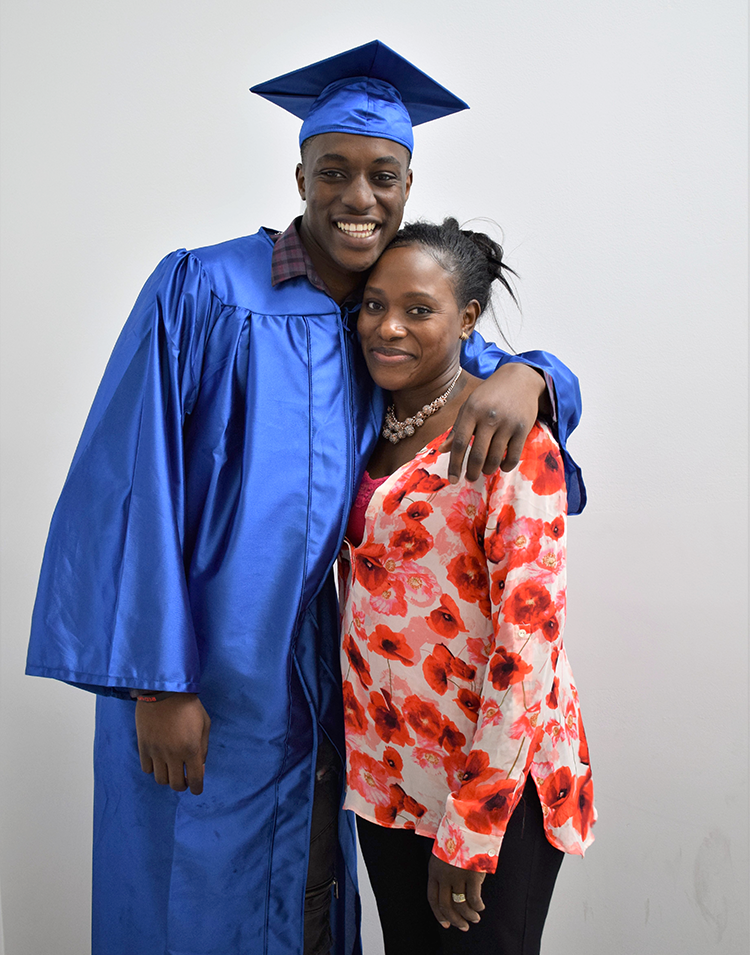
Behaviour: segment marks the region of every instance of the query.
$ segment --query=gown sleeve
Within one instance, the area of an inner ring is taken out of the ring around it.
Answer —
[[[560,447],[565,471],[568,499],[568,514],[579,514],[585,506],[587,497],[581,470],[566,449],[567,439],[578,424],[581,414],[581,394],[578,380],[571,370],[554,356],[546,352],[535,350],[514,355],[505,352],[496,345],[485,341],[479,333],[475,331],[463,345],[461,363],[466,370],[478,377],[487,378],[502,365],[511,362],[521,362],[535,368],[544,375],[549,387],[552,382],[550,398],[555,412],[553,428]]]
[[[118,340],[97,393],[51,523],[33,616],[26,673],[59,679],[106,695],[125,695],[129,687],[197,693],[200,679],[200,651],[190,612],[183,555],[185,501],[182,428],[196,396],[204,347],[215,305],[209,283],[198,260],[184,250],[167,256],[147,281]]]
[[[465,869],[494,872],[505,829],[523,791],[528,772],[539,745],[547,711],[555,708],[553,685],[560,662],[565,602],[565,490],[562,480],[562,463],[555,441],[545,426],[536,425],[527,441],[519,467],[506,475],[499,471],[488,480],[489,496],[484,545],[489,580],[493,633],[483,684],[478,690],[481,702],[476,730],[459,789],[449,795],[433,851],[439,858]]]

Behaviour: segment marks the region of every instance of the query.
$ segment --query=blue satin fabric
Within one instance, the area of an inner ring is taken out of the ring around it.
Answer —
[[[462,366],[477,376],[486,378],[502,364],[509,362],[523,362],[552,377],[555,392],[556,418],[554,429],[561,449],[565,472],[568,506],[568,514],[580,514],[586,505],[587,497],[581,469],[571,457],[566,446],[568,437],[579,423],[582,409],[580,387],[577,377],[555,356],[543,351],[534,350],[510,356],[495,345],[486,343],[478,333],[474,332],[464,344],[462,351]]]
[[[348,510],[383,417],[383,394],[373,389],[354,338],[335,303],[301,278],[270,287],[271,240],[263,231],[222,245],[167,256],[148,280],[117,343],[93,406],[52,521],[34,613],[27,673],[64,680],[99,693],[95,745],[93,955],[131,955],[134,950],[172,955],[294,955],[302,952],[302,920],[315,756],[320,731],[344,751],[336,601],[330,570],[343,536]],[[204,793],[199,797],[155,785],[139,766],[129,687],[198,692],[212,720]],[[348,814],[342,814],[339,896],[334,913],[337,955],[359,951],[353,832]],[[575,419],[564,377],[555,379],[561,422]],[[478,372],[509,358],[494,350],[488,357],[466,356]]]
[[[354,76],[338,80],[325,87],[313,104],[304,121],[299,136],[300,145],[310,137],[328,132],[341,132],[390,140],[402,144],[412,155],[414,147],[412,120],[398,90],[389,82],[368,76]]]

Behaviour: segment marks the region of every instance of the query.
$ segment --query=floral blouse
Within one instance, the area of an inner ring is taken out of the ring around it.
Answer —
[[[359,547],[345,541],[339,564],[342,602],[342,656],[347,756],[346,808],[379,825],[410,829],[435,839],[434,855],[460,868],[494,872],[505,829],[530,773],[539,791],[548,841],[565,852],[581,854],[593,840],[592,826],[596,818],[588,753],[576,690],[564,648],[566,491],[560,451],[547,426],[537,423],[527,440],[519,467],[507,474],[499,470],[474,484],[462,479],[454,486],[447,481],[448,453],[437,454],[443,434],[376,488],[365,515],[365,534]]]

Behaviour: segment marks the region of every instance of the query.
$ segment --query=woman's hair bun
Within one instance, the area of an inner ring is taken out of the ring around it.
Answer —
[[[503,248],[489,236],[484,233],[467,230],[461,230],[461,234],[470,240],[486,258],[488,271],[492,280],[499,280],[507,285],[504,279],[503,271],[512,271],[503,261]]]

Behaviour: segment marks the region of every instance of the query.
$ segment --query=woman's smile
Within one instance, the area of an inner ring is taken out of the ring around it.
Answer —
[[[387,365],[398,364],[414,360],[415,356],[405,350],[386,346],[377,346],[370,349],[369,354],[372,360]]]

